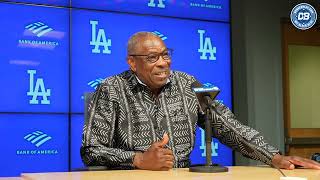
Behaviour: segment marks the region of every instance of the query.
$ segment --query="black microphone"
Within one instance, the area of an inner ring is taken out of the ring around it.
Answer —
[[[212,129],[211,125],[212,121],[212,114],[215,109],[212,105],[213,105],[213,99],[217,96],[220,91],[218,87],[212,86],[206,87],[208,86],[203,86],[200,82],[196,81],[190,86],[195,93],[197,97],[200,104],[201,113],[203,113],[199,117],[200,119],[203,118],[205,123],[205,130],[206,152],[206,164],[204,165],[196,165],[189,168],[190,173],[191,172],[206,172],[211,173],[222,172],[226,172],[229,170],[228,169],[212,163],[211,155],[212,151],[211,147],[212,135]]]
[[[311,158],[313,160],[319,163],[320,163],[320,153],[314,153]]]
[[[192,83],[191,87],[194,92],[195,92],[197,97],[200,104],[202,113],[204,113],[205,109],[206,109],[209,107],[213,104],[213,101],[219,93],[220,91],[220,89],[219,88],[215,86],[211,86],[207,87],[202,85],[200,82],[196,81]]]

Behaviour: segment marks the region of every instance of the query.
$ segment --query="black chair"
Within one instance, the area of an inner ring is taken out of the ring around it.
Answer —
[[[93,97],[94,92],[86,92],[88,93],[84,93],[84,120],[87,121],[90,116],[90,112],[88,111],[89,105]],[[70,171],[104,171],[109,169],[105,166],[86,166],[88,167],[78,168],[73,169]]]

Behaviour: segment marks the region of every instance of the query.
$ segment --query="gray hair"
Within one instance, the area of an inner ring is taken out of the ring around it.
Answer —
[[[127,55],[132,54],[136,52],[137,48],[140,44],[138,44],[142,42],[140,41],[145,38],[150,36],[157,37],[159,37],[151,32],[143,31],[139,31],[141,32],[138,32],[132,35],[129,39],[127,45]]]

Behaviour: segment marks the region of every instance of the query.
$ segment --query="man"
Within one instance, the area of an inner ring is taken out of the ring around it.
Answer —
[[[129,39],[127,50],[127,59],[130,69],[118,75],[105,79],[95,93],[88,109],[90,116],[85,122],[81,155],[85,164],[89,166],[106,166],[112,169],[127,169],[168,170],[172,168],[188,167],[190,163],[189,156],[194,146],[196,125],[204,128],[204,122],[197,116],[201,108],[195,93],[191,89],[197,79],[185,73],[170,70],[172,52],[157,35],[147,32],[138,32]],[[230,146],[234,149],[240,151],[243,155],[280,168],[294,169],[296,165],[312,168],[320,169],[320,164],[304,158],[280,155],[277,149],[265,142],[264,138],[257,131],[238,122],[231,111],[221,103],[215,102],[212,106],[215,110],[213,116],[212,128],[214,134],[221,142]]]

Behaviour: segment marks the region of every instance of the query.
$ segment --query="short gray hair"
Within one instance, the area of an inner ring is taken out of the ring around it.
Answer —
[[[157,37],[159,37],[151,32],[143,31],[139,31],[141,32],[138,32],[132,35],[129,39],[127,43],[127,55],[129,55],[135,53],[139,43],[141,43],[141,40],[149,36]]]

